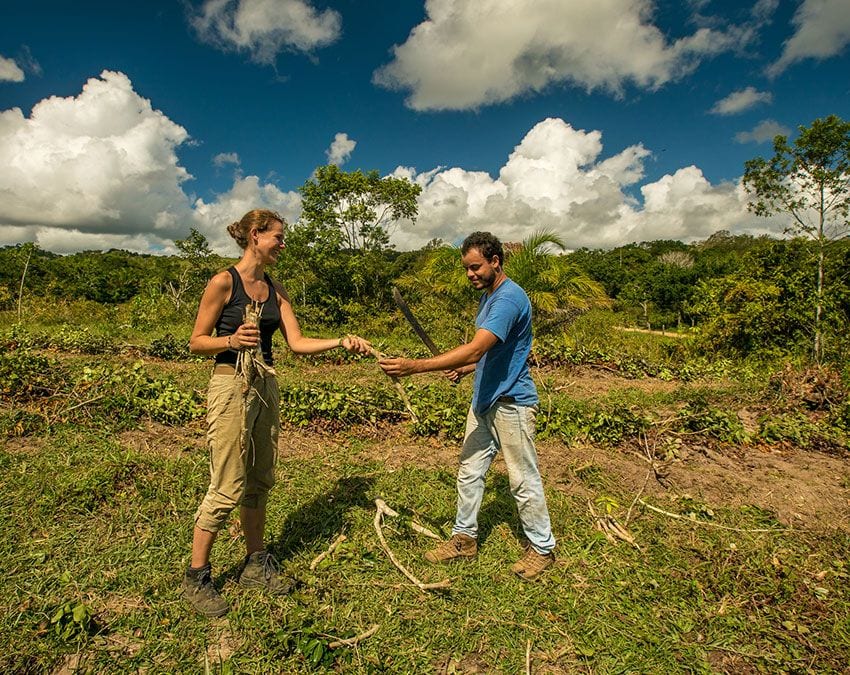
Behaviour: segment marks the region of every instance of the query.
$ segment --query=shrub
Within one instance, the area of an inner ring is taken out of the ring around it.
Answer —
[[[0,398],[9,398],[15,400],[22,400],[46,396],[54,393],[62,388],[65,380],[63,373],[57,361],[36,353],[27,348],[19,349],[2,348],[0,352]]]

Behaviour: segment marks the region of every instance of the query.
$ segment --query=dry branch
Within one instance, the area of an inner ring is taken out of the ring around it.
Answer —
[[[411,520],[410,525],[413,530],[423,535],[433,539],[440,540],[441,537],[428,528]],[[379,498],[375,500],[377,506],[382,510],[384,515],[392,517],[398,517],[399,513],[390,508],[384,501]]]
[[[633,536],[617,521],[615,517],[609,514],[597,515],[589,499],[587,502],[591,515],[594,517],[596,528],[602,532],[610,542],[617,543],[618,539],[626,542],[640,550],[640,546],[636,542]]]
[[[730,531],[749,533],[769,533],[789,531],[789,528],[756,528],[752,529],[742,528],[737,528],[709,522],[697,520],[678,514],[666,511],[647,503],[642,499],[638,499],[639,503],[652,511],[678,520],[682,520],[687,522]]]
[[[381,527],[382,518],[385,513],[386,504],[381,499],[376,499],[376,512],[373,524],[381,544],[393,564],[415,585],[421,590],[433,590],[449,588],[451,583],[447,578],[440,582],[425,584],[417,578],[402,565],[398,562],[388,545],[383,534]]]
[[[52,424],[61,419],[70,412],[81,407],[83,407],[95,402],[105,397],[105,394],[103,394],[81,402],[69,407],[65,408],[52,416],[48,421],[48,424]]]
[[[328,549],[317,556],[311,563],[309,567],[311,571],[315,569],[321,561],[333,553],[334,550],[343,542],[347,539],[346,535],[340,534],[333,542]]]
[[[650,477],[653,473],[654,466],[647,473],[644,480],[643,484],[638,492],[635,496],[631,503],[626,515],[625,522],[626,527],[630,521],[632,512],[635,505],[640,498],[648,483]]]
[[[364,640],[369,638],[377,632],[379,628],[379,624],[375,624],[368,630],[363,633],[352,638],[335,640],[328,644],[328,649],[334,649],[345,646],[355,646]]]

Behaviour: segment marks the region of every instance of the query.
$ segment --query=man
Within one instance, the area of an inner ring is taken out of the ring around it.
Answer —
[[[532,341],[531,306],[525,291],[507,277],[503,269],[504,255],[501,242],[489,232],[475,232],[465,239],[461,247],[462,261],[472,287],[483,291],[476,320],[476,333],[470,342],[442,354],[426,359],[387,358],[380,361],[381,368],[390,376],[406,376],[416,373],[443,370],[453,382],[471,371],[475,373],[473,398],[468,416],[457,481],[458,497],[457,513],[451,539],[425,554],[425,558],[435,564],[477,555],[477,517],[482,502],[486,473],[498,451],[502,451],[508,470],[511,492],[516,502],[522,527],[529,544],[526,553],[511,569],[523,579],[535,579],[554,562],[553,549],[555,545],[538,465],[533,436],[538,397],[527,363]]]

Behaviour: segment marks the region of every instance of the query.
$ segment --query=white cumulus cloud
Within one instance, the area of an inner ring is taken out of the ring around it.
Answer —
[[[99,78],[90,78],[77,97],[51,97],[36,103],[29,118],[17,107],[0,112],[0,220],[5,224],[37,224],[76,228],[83,231],[119,234],[137,231],[151,226],[165,234],[175,233],[178,219],[190,209],[180,185],[191,177],[178,162],[174,149],[188,138],[186,130],[152,107],[149,101],[136,93],[126,75],[104,70]]]
[[[588,90],[602,89],[620,96],[628,83],[653,90],[693,70],[702,58],[741,46],[751,38],[751,31],[744,27],[730,27],[726,32],[702,27],[693,34],[671,41],[652,23],[653,3],[648,0],[484,0],[460,3],[453,0],[426,0],[427,19],[413,29],[405,42],[393,48],[393,60],[373,73],[373,82],[387,88],[410,91],[406,104],[415,110],[471,109],[508,100],[527,92],[538,92],[556,83],[570,83]]]
[[[244,214],[253,209],[264,208],[278,212],[287,222],[292,223],[301,215],[301,198],[299,193],[292,191],[284,192],[272,184],[261,184],[258,176],[249,176],[244,178],[237,178],[229,191],[223,194],[217,195],[213,202],[207,203],[202,199],[198,199],[194,205],[195,228],[206,236],[213,250],[223,254],[235,255],[239,249],[226,230],[228,225],[240,219]]]
[[[741,90],[734,91],[724,98],[716,102],[710,111],[715,114],[724,115],[736,114],[751,108],[760,103],[768,103],[772,102],[772,93],[759,91],[751,86],[749,86]]]
[[[757,124],[752,130],[748,131],[740,132],[735,135],[735,141],[739,143],[755,143],[760,144],[768,141],[772,141],[775,136],[780,135],[788,136],[791,130],[772,119],[766,119]]]
[[[569,248],[617,246],[628,242],[668,238],[692,240],[706,237],[721,229],[740,232],[782,231],[767,221],[755,217],[746,211],[746,195],[738,183],[711,184],[696,166],[686,167],[639,188],[642,200],[632,196],[631,185],[636,187],[644,177],[644,163],[651,153],[639,143],[608,157],[603,157],[602,133],[575,129],[561,119],[550,118],[535,125],[515,148],[495,179],[485,172],[471,172],[458,167],[436,169],[420,173],[409,167],[399,167],[393,175],[413,180],[424,188],[419,198],[419,215],[415,224],[401,224],[392,239],[399,248],[419,248],[434,237],[452,242],[475,230],[490,230],[506,241],[519,241],[541,227],[553,229],[564,239]]]
[[[272,184],[261,184],[257,176],[237,177],[231,189],[208,203],[199,198],[193,205],[181,185],[192,177],[179,163],[175,150],[190,137],[186,130],[152,107],[150,101],[136,93],[129,78],[121,72],[103,71],[99,77],[88,80],[77,97],[50,97],[37,103],[28,118],[17,108],[0,111],[0,246],[33,240],[48,251],[65,252],[83,249],[123,248],[132,251],[173,252],[173,239],[184,237],[192,226],[206,235],[218,252],[234,253],[234,244],[226,234],[225,226],[252,208],[274,208],[290,219],[300,214],[300,195],[281,191]]]
[[[270,65],[281,51],[288,49],[306,52],[333,43],[341,34],[341,15],[332,9],[320,11],[304,0],[205,0],[201,7],[189,18],[201,40],[221,48],[248,52],[254,61]]]
[[[216,167],[220,168],[230,164],[238,166],[240,165],[240,158],[236,152],[231,152],[229,153],[218,153],[213,159],[213,163]]]
[[[13,59],[0,56],[0,82],[4,81],[15,82],[23,82],[25,78],[24,72]]]
[[[850,7],[847,0],[803,0],[792,20],[796,32],[783,44],[783,51],[779,59],[768,68],[767,73],[771,76],[778,75],[791,65],[806,58],[825,59],[839,54],[850,41]]]
[[[346,162],[358,143],[348,137],[347,133],[336,133],[332,143],[326,152],[329,164],[340,165]]]

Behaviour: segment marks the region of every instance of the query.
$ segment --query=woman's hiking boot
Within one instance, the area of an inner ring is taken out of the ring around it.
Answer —
[[[211,570],[212,565],[208,564],[198,569],[188,568],[185,573],[181,586],[182,596],[189,606],[202,615],[210,618],[224,616],[229,610],[229,606],[225,599],[219,594],[212,583]]]
[[[537,552],[529,546],[522,558],[510,568],[513,572],[525,580],[534,580],[546,569],[551,566],[555,561],[554,553],[542,554]]]
[[[295,580],[287,578],[280,574],[277,561],[272,554],[266,551],[258,551],[249,555],[246,559],[245,565],[239,577],[239,584],[245,587],[260,588],[273,595],[283,595],[289,593],[295,585]]]
[[[477,553],[477,540],[465,534],[454,534],[450,539],[442,543],[435,548],[426,552],[424,556],[427,561],[433,563],[442,563],[458,559],[472,559]]]

